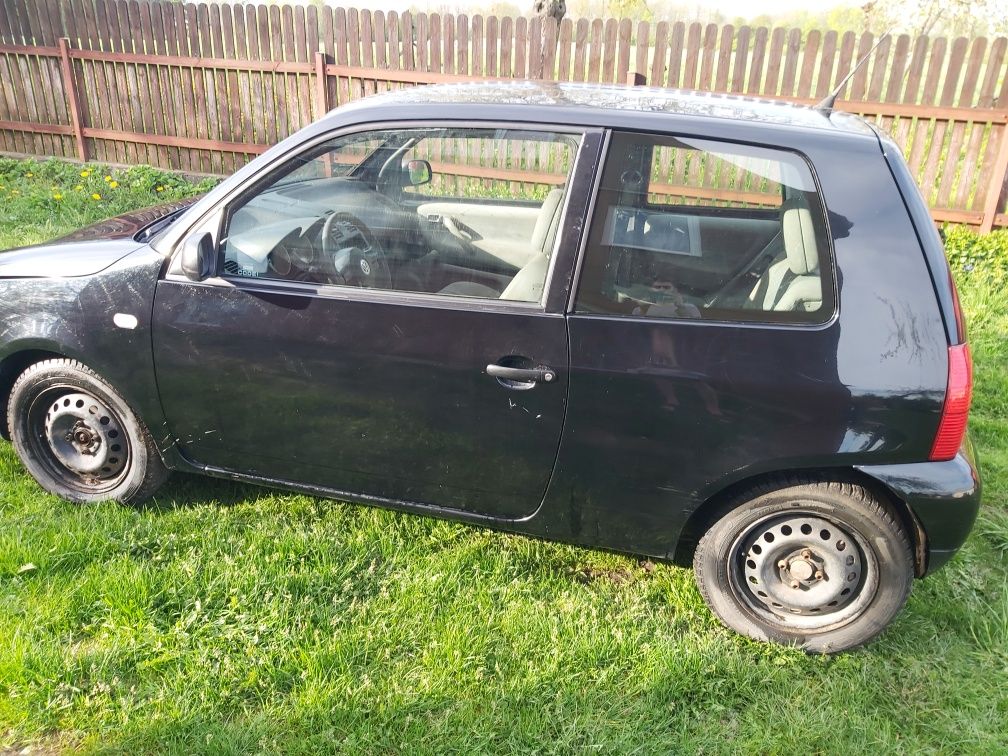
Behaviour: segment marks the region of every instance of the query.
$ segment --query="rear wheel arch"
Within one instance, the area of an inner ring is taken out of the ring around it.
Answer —
[[[925,573],[927,565],[926,535],[909,505],[882,482],[855,468],[823,468],[771,472],[754,475],[731,483],[709,497],[692,512],[680,533],[673,560],[676,565],[691,567],[697,544],[710,527],[728,512],[744,503],[743,496],[751,498],[770,491],[797,485],[812,483],[847,483],[864,487],[891,510],[905,531],[913,552],[915,573],[918,578]]]

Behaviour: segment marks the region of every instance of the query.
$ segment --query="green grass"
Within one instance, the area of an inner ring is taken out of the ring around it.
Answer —
[[[987,504],[965,549],[946,569],[916,585],[907,608],[886,635],[865,650],[828,659],[751,642],[722,629],[704,607],[688,570],[443,522],[206,479],[176,475],[151,506],[137,512],[111,504],[81,508],[43,494],[20,467],[8,443],[0,443],[0,751],[25,747],[110,753],[382,752],[805,753],[948,752],[995,753],[1008,751],[1008,332],[1008,299],[1004,278],[975,269],[960,276],[978,370],[973,427],[985,475]],[[66,168],[50,163],[48,178],[2,175],[0,244],[25,243],[62,232],[111,210],[161,197],[145,185],[108,205],[80,191],[54,207],[34,205]],[[174,195],[198,190],[172,177]]]

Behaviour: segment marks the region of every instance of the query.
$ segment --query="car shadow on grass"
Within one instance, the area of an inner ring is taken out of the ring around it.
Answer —
[[[276,490],[241,482],[195,474],[175,472],[153,498],[136,506],[139,511],[152,512],[165,512],[202,506],[229,507],[245,503],[252,503],[262,498],[276,495]]]

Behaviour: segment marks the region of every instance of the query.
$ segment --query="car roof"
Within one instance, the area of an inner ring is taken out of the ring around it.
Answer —
[[[678,116],[748,121],[777,126],[874,135],[870,126],[857,116],[839,112],[827,115],[811,107],[788,102],[741,96],[654,87],[516,80],[438,84],[400,89],[354,101],[338,110],[406,105],[440,105],[533,106],[562,109],[573,108],[594,113],[593,120],[600,126],[608,126],[606,113],[631,112],[665,113]]]

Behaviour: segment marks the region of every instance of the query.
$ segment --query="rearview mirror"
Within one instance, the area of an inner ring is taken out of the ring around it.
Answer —
[[[184,242],[180,257],[180,266],[185,276],[192,281],[202,281],[209,277],[212,273],[214,250],[213,238],[209,232],[191,234]]]
[[[403,166],[404,185],[411,186],[419,186],[429,183],[432,179],[432,169],[430,164],[427,160],[414,159],[403,161]]]

